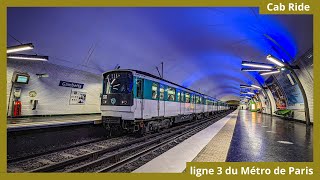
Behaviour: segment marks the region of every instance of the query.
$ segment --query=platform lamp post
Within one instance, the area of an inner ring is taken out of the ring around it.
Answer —
[[[280,60],[276,58],[271,55],[269,55],[265,58],[269,61],[277,65],[278,69],[282,70],[288,69],[293,76],[299,87],[301,91],[303,97],[304,103],[305,114],[306,120],[306,125],[310,125],[311,124],[310,119],[309,109],[308,106],[308,102],[306,94],[301,82],[298,77],[294,70],[295,69],[299,69],[299,67],[297,66],[291,66],[291,65]],[[264,75],[263,73],[260,75]],[[277,71],[281,72],[279,70]]]

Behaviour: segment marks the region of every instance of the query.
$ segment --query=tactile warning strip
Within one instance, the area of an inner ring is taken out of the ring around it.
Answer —
[[[192,162],[225,162],[231,142],[236,122],[238,116],[237,115],[233,115],[216,136],[213,137],[210,141],[200,152],[193,160]]]

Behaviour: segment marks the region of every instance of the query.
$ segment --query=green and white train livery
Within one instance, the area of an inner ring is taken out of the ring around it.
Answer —
[[[225,103],[208,96],[166,80],[145,72],[134,70],[115,70],[103,73],[103,90],[101,98],[101,103],[102,123],[110,132],[115,131],[120,132],[120,131],[145,133],[148,132],[156,131],[162,128],[167,128],[176,123],[199,119],[230,109]]]

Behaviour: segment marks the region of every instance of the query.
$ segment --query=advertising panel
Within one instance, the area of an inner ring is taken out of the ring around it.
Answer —
[[[303,97],[298,85],[292,76],[289,70],[285,70],[278,74],[276,77],[283,90],[285,93],[288,109],[304,109],[304,104]]]
[[[286,98],[284,94],[281,89],[281,88],[278,83],[274,78],[273,76],[270,76],[266,81],[267,86],[270,90],[274,98],[276,104],[276,108],[279,109],[286,109]]]

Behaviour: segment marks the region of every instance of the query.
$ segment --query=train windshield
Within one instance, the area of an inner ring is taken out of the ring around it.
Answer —
[[[126,72],[120,71],[122,72],[112,72],[104,74],[104,94],[111,94],[115,93],[120,94],[128,94],[132,92],[133,84],[133,76],[131,72]]]

